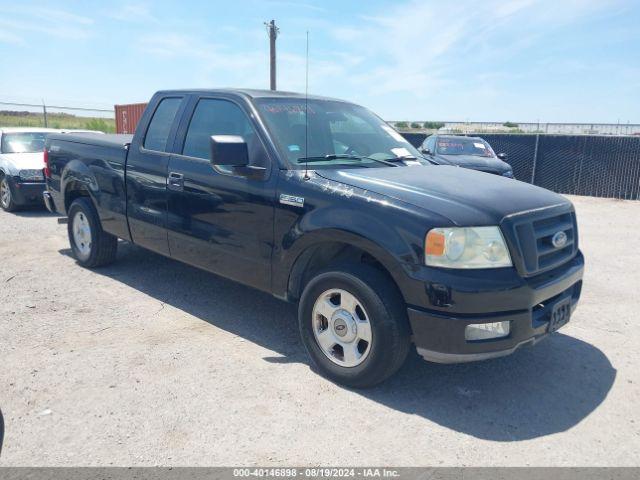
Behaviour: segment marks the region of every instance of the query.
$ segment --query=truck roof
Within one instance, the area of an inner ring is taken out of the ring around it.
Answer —
[[[219,88],[221,89],[190,89],[168,90],[162,90],[157,93],[165,95],[169,94],[190,94],[194,93],[199,94],[235,94],[253,99],[260,98],[282,98],[303,99],[307,96],[303,93],[283,91],[277,91],[258,89]],[[308,95],[308,100],[324,100],[337,101],[345,103],[351,103],[344,100],[328,97],[313,95]]]

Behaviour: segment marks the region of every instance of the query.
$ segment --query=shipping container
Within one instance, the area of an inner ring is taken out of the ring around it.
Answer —
[[[133,104],[115,105],[115,111],[116,133],[129,134],[135,133],[135,129],[146,107],[147,103],[137,103]]]

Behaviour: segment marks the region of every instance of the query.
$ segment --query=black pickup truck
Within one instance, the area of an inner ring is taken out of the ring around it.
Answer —
[[[576,217],[572,204],[562,196],[525,183],[467,169],[430,164],[404,138],[366,108],[339,100],[281,92],[246,90],[183,90],[157,92],[150,102],[134,135],[50,135],[45,146],[46,203],[49,209],[67,215],[70,244],[80,266],[102,266],[114,261],[119,238],[299,304],[299,329],[308,354],[323,374],[338,382],[355,387],[371,386],[389,377],[403,364],[412,343],[425,359],[449,364],[504,356],[557,330],[568,320],[580,297],[584,261],[578,246]]]

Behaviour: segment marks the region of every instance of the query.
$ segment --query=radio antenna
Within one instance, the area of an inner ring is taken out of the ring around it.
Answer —
[[[309,155],[308,150],[308,83],[309,61],[309,32],[307,29],[306,34],[306,61],[305,84],[305,172],[304,179],[307,180],[310,178],[308,174],[308,159]]]

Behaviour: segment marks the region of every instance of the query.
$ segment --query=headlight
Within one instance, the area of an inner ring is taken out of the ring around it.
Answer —
[[[42,181],[44,178],[42,170],[34,169],[25,169],[18,172],[19,176],[22,181]]]
[[[427,265],[439,267],[464,269],[483,268],[492,268],[511,267],[512,263],[509,252],[501,232],[497,225],[488,227],[468,227],[434,228],[428,232],[425,242],[425,261]]]
[[[512,170],[509,170],[505,172],[501,175],[510,178],[514,178],[514,175]]]

